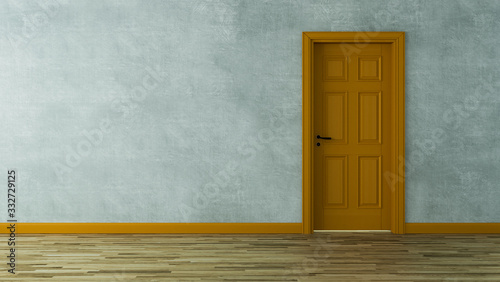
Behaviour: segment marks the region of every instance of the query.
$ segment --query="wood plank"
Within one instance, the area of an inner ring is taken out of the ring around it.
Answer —
[[[1,281],[42,281],[48,279],[52,281],[444,281],[500,281],[500,234],[477,234],[473,235],[427,234],[396,235],[388,233],[338,232],[334,233],[290,234],[136,234],[19,234],[16,238],[16,275],[7,274],[5,267],[0,277]],[[7,235],[2,235],[3,240],[7,240]]]

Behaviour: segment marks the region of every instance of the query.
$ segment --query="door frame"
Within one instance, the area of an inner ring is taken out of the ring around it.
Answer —
[[[303,84],[302,116],[303,128],[303,138],[302,142],[303,156],[302,164],[303,172],[303,189],[302,226],[303,234],[312,234],[314,225],[313,206],[314,185],[313,172],[314,157],[313,116],[314,95],[313,86],[313,49],[315,43],[344,43],[346,52],[356,52],[363,48],[364,43],[388,43],[392,45],[392,88],[393,92],[391,106],[394,114],[391,121],[392,136],[391,161],[391,168],[384,172],[384,181],[389,181],[391,188],[391,232],[397,234],[405,234],[405,184],[404,171],[405,149],[405,43],[405,32],[303,32],[303,68],[302,72]]]

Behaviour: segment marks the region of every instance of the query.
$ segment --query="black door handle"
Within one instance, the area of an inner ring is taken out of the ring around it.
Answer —
[[[319,135],[317,135],[317,138],[320,139],[330,140],[333,138],[329,137],[322,137]]]

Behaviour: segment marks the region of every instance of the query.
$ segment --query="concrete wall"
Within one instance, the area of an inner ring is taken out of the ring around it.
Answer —
[[[301,31],[406,31],[406,36],[407,222],[500,222],[500,97],[498,93],[500,31],[499,27],[500,5],[498,1],[210,1],[92,1],[39,0],[37,1],[0,1],[0,164],[6,177],[7,168],[18,169],[18,220],[28,222],[301,222]],[[5,211],[7,202],[5,197],[0,206]],[[8,219],[3,211],[0,218]]]

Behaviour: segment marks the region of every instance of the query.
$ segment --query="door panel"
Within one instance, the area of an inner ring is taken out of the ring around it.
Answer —
[[[358,156],[358,208],[381,208],[381,172],[381,163],[380,165],[381,156]]]
[[[325,207],[332,208],[347,208],[347,156],[331,156],[325,158],[326,183],[323,195],[323,202]]]
[[[348,97],[346,92],[334,92],[330,93],[325,93],[324,111],[326,115],[325,120],[324,135],[332,138],[332,143],[347,144],[347,129],[348,131],[347,115],[348,111],[347,106],[347,99]]]
[[[381,128],[381,100],[381,92],[358,92],[358,126],[358,143],[371,144],[380,144],[381,142],[380,138],[381,136],[380,132]],[[334,110],[333,108],[329,110]]]
[[[325,43],[323,44],[314,44],[313,74],[314,78],[314,136],[331,137],[331,140],[315,139],[320,145],[314,147],[314,230],[334,230],[338,229],[351,230],[361,229],[380,230],[390,229],[390,191],[382,176],[384,171],[388,170],[391,151],[391,130],[390,123],[392,116],[391,111],[391,44],[367,44],[356,53],[345,54],[340,43]]]

